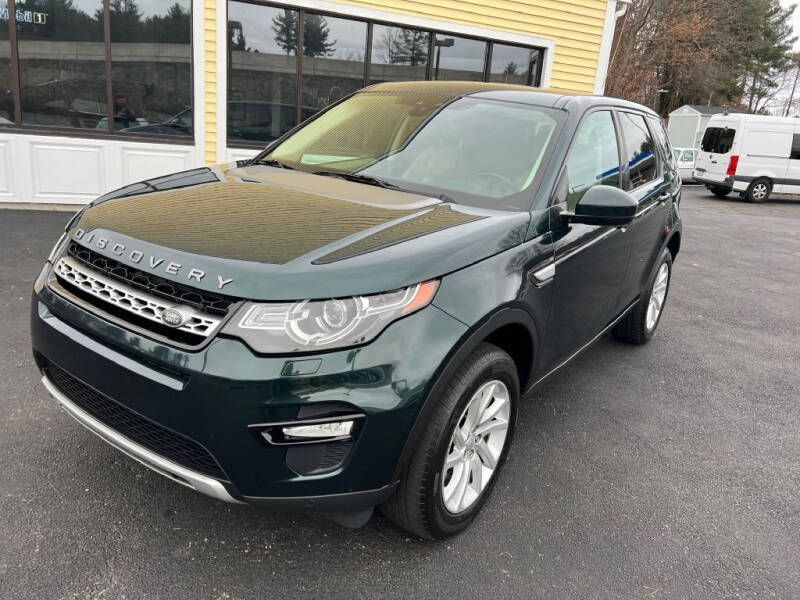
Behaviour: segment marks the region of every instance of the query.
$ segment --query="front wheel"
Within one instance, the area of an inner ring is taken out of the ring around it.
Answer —
[[[672,256],[668,249],[664,249],[657,263],[648,288],[631,311],[615,326],[613,333],[616,338],[629,343],[640,345],[649,341],[653,335],[660,321],[666,301],[671,280]]]
[[[442,539],[458,533],[468,527],[488,497],[506,457],[513,433],[520,390],[516,366],[510,356],[498,347],[483,343],[468,357],[452,377],[441,397],[431,399],[436,405],[416,449],[407,466],[395,494],[381,507],[384,514],[401,527],[423,538]]]

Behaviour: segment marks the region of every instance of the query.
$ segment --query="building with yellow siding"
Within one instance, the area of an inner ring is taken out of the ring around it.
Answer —
[[[616,21],[630,0],[284,0],[277,3],[257,0],[74,0],[70,3],[43,3],[32,0],[0,0],[0,203],[80,204],[116,187],[182,169],[246,158],[320,109],[366,85],[382,81],[437,79],[499,81],[585,93],[602,93]]]

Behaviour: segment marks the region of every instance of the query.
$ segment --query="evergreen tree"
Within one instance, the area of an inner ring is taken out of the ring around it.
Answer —
[[[272,21],[272,29],[275,34],[275,41],[277,45],[285,51],[287,56],[297,52],[297,32],[298,28],[297,21],[297,12],[286,9],[281,13],[277,14]]]
[[[418,30],[403,29],[400,37],[397,58],[399,63],[413,66],[426,64],[429,47],[429,34]]]
[[[310,57],[327,56],[333,55],[337,39],[329,43],[328,39],[330,34],[328,22],[322,15],[306,14],[304,25],[304,43],[303,54]]]
[[[110,12],[110,20],[111,38],[113,42],[138,42],[142,41],[144,30],[141,12],[135,0],[110,0],[109,6]]]

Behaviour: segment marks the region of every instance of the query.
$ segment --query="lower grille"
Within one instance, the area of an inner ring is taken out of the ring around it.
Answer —
[[[94,389],[50,362],[45,368],[45,373],[56,387],[68,398],[86,412],[124,436],[167,459],[192,470],[220,479],[227,480],[226,475],[212,455],[203,446],[187,437],[172,431],[138,414]]]

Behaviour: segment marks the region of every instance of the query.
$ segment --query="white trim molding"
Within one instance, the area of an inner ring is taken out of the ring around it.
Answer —
[[[332,0],[280,0],[280,4],[316,11],[327,12],[364,19],[388,22],[396,25],[424,29],[429,29],[468,36],[488,38],[497,41],[540,47],[545,50],[544,63],[542,70],[541,87],[549,87],[552,75],[556,43],[553,39],[490,28],[478,27],[439,19],[415,16],[387,10],[370,8],[340,3]]]
[[[610,59],[617,20],[624,15],[631,0],[608,0],[605,17],[603,32],[597,66],[594,93],[600,95],[604,94],[608,71],[610,64]],[[621,9],[618,4],[622,4]]]
[[[227,147],[227,76],[228,52],[227,43],[228,39],[227,28],[227,0],[216,0],[216,43],[217,69],[216,92],[217,102],[216,106],[217,128],[216,163],[222,163],[226,161]]]
[[[204,156],[205,142],[205,76],[204,25],[204,5],[203,0],[192,0],[192,46],[193,64],[192,68],[193,88],[193,122],[195,147],[197,151],[196,164],[202,164]]]

